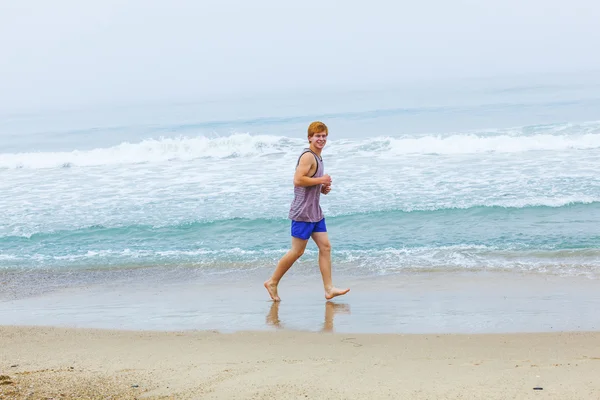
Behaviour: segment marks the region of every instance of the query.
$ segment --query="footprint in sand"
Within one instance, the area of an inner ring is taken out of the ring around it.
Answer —
[[[356,338],[352,338],[352,337],[350,338],[345,338],[340,341],[342,342],[351,344],[355,347],[362,347],[362,344],[355,342]]]

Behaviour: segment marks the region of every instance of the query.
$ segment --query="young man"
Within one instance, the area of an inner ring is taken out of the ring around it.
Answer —
[[[322,276],[325,292],[325,298],[328,300],[347,293],[350,289],[338,289],[333,286],[331,275],[331,246],[329,241],[324,218],[319,202],[321,193],[328,194],[331,189],[331,179],[329,175],[325,174],[321,154],[327,140],[328,130],[324,123],[317,121],[310,124],[308,128],[308,134],[309,148],[305,148],[299,158],[294,176],[294,199],[291,205],[289,216],[291,221],[292,247],[280,260],[272,276],[264,284],[272,300],[280,301],[277,290],[280,280],[293,264],[304,252],[310,236],[319,248],[319,265]]]

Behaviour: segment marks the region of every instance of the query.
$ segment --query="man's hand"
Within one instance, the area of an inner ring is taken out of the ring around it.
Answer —
[[[327,174],[326,174],[321,177],[321,184],[325,186],[330,186],[332,182],[331,177]]]
[[[327,195],[331,190],[331,185],[323,185],[321,188],[321,193]]]

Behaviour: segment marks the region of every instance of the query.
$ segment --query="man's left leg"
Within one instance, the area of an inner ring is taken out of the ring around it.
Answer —
[[[329,300],[337,296],[343,295],[349,292],[350,289],[338,289],[333,286],[331,272],[331,247],[327,232],[313,232],[311,236],[319,249],[319,264],[325,291],[325,298]]]

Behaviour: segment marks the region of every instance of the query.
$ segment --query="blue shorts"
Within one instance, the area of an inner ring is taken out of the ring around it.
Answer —
[[[291,235],[294,237],[305,240],[309,239],[309,238],[313,232],[327,232],[325,221],[325,217],[318,222],[306,222],[296,221],[292,220],[291,225]]]

